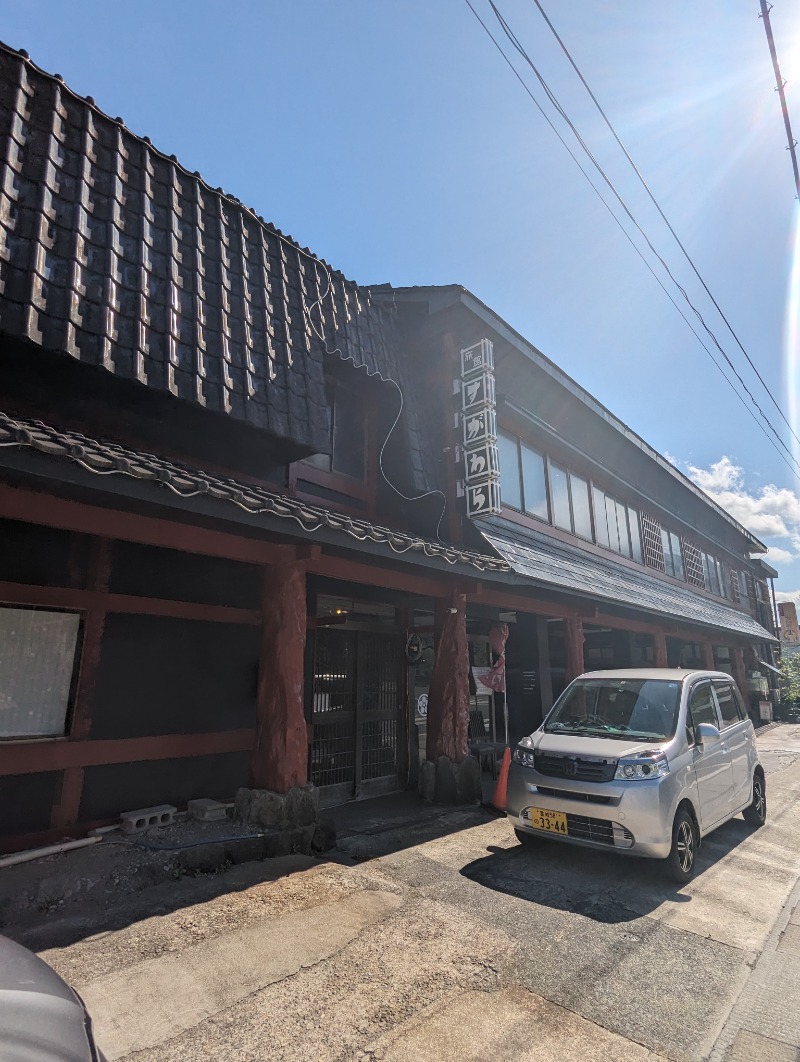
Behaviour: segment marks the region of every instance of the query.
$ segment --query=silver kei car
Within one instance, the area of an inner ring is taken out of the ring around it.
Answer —
[[[597,671],[579,676],[563,692],[538,730],[521,740],[514,750],[508,780],[507,814],[520,841],[529,844],[544,837],[619,853],[664,859],[671,878],[684,883],[692,877],[701,838],[741,811],[750,825],[761,826],[766,818],[765,778],[756,747],[753,727],[734,681],[722,672],[667,669]]]

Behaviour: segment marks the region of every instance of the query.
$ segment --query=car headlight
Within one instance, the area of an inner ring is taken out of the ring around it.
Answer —
[[[524,737],[516,747],[512,756],[513,761],[527,767],[534,767],[534,750],[533,743],[530,737]]]
[[[634,757],[619,759],[614,778],[618,780],[651,780],[655,778],[663,777],[669,774],[669,766],[666,756],[661,755],[650,758],[638,758]]]

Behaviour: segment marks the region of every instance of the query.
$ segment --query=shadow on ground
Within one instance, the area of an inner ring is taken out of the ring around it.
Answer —
[[[569,913],[577,913],[598,922],[612,924],[629,922],[648,914],[667,900],[677,903],[692,903],[692,896],[683,890],[687,888],[669,880],[663,861],[638,858],[570,845],[554,840],[544,839],[532,846],[490,847],[488,855],[466,865],[461,872],[465,877],[486,888]],[[701,875],[735,848],[753,832],[742,820],[733,819],[703,840],[698,858],[696,877]]]
[[[67,946],[99,933],[116,931],[154,916],[161,916],[238,891],[332,862],[351,864],[385,855],[454,833],[490,820],[494,814],[479,807],[448,807],[425,804],[414,792],[404,792],[327,809],[323,814],[334,821],[337,831],[337,848],[314,857],[298,854],[246,862],[246,855],[231,865],[220,842],[233,828],[230,822],[206,824],[201,834],[196,826],[191,838],[200,836],[205,843],[196,849],[199,858],[194,870],[178,864],[176,850],[157,850],[169,831],[156,831],[150,839],[155,850],[142,850],[131,840],[114,835],[114,839],[4,869],[0,881],[0,932],[36,950]]]

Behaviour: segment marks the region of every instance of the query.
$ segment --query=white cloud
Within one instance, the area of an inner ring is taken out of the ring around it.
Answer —
[[[797,554],[778,547],[773,546],[769,548],[766,558],[767,562],[771,564],[787,564],[792,562],[798,558]]]
[[[800,562],[800,495],[789,489],[769,484],[754,492],[747,491],[744,469],[736,464],[728,456],[724,456],[706,469],[690,465],[686,466],[690,478],[716,502],[754,535],[765,540],[769,548],[765,559],[779,568]],[[800,590],[776,591],[776,600],[781,601],[794,601],[800,608]]]
[[[776,601],[780,603],[785,602],[793,602],[800,608],[800,590],[788,591],[776,591],[775,594]]]
[[[745,487],[743,469],[725,455],[706,470],[688,464],[687,469],[690,477],[715,501],[756,536],[784,540],[785,545],[778,547],[784,562],[800,558],[800,496],[788,489],[769,484],[756,493],[749,493]]]

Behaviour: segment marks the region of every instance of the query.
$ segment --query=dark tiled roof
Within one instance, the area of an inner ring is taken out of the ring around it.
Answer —
[[[12,417],[0,412],[0,448],[25,448],[60,459],[67,459],[98,475],[122,475],[153,484],[155,490],[168,490],[183,498],[202,496],[236,506],[250,514],[261,514],[284,519],[311,535],[323,528],[341,534],[343,545],[353,541],[371,543],[384,547],[387,554],[423,555],[451,566],[458,565],[483,571],[510,572],[509,564],[496,557],[448,547],[442,544],[351,517],[231,479],[225,479],[173,463],[161,457],[128,449],[119,445],[88,438],[76,432],[60,431],[38,421]]]
[[[776,642],[776,638],[747,614],[685,588],[662,581],[641,571],[617,563],[610,557],[600,557],[533,531],[527,532],[499,520],[476,521],[484,539],[503,557],[519,575],[550,588],[579,594],[592,600],[600,600],[727,631],[764,641]]]
[[[393,347],[385,337],[391,316],[371,304],[369,295],[230,196],[214,189],[115,120],[34,65],[24,54],[0,44],[0,330],[205,407],[234,416],[318,452],[328,449],[328,419],[322,370],[326,351],[385,379],[399,380]]]

